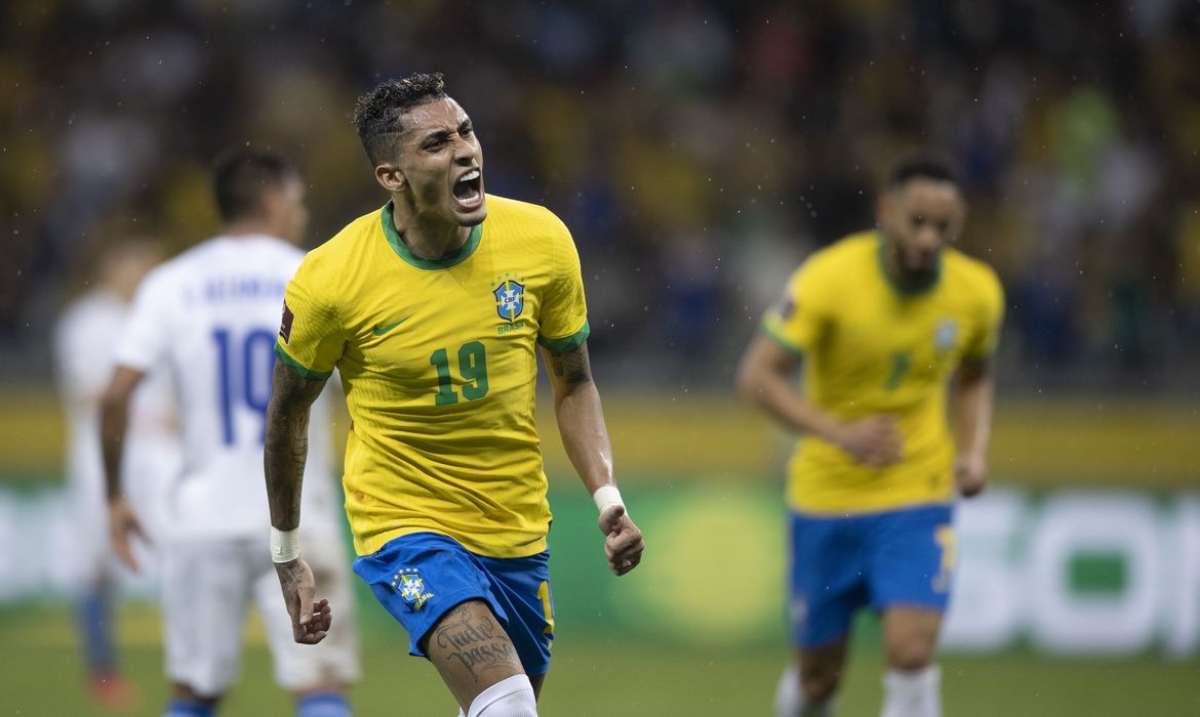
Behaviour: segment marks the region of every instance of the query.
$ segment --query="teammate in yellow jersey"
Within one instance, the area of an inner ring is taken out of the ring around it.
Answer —
[[[746,350],[737,375],[739,394],[789,429],[806,434],[798,443],[788,468],[788,500],[791,516],[791,631],[798,664],[786,668],[776,695],[777,716],[829,716],[845,660],[852,615],[867,605],[881,612],[886,660],[884,717],[935,717],[940,714],[939,676],[933,656],[948,596],[954,557],[952,507],[956,491],[971,497],[984,489],[994,387],[989,358],[996,346],[1003,310],[1003,291],[992,269],[950,247],[963,227],[967,206],[949,166],[935,158],[920,155],[898,164],[877,204],[877,230],[850,236],[812,255],[793,275],[780,302],[766,312],[761,330]],[[803,384],[798,391],[789,375],[803,363]],[[948,383],[953,436],[946,417]]]
[[[354,120],[378,182],[391,196],[385,207],[356,220],[305,259],[287,289],[266,432],[266,473],[272,517],[272,550],[298,642],[319,642],[330,626],[330,607],[314,601],[314,581],[296,542],[309,405],[335,367],[339,370],[352,420],[345,461],[346,506],[358,555],[354,568],[410,635],[410,654],[428,657],[465,713],[471,717],[532,716],[547,671],[554,624],[546,541],[551,516],[534,417],[538,346],[548,367],[560,433],[570,459],[596,503],[609,567],[620,576],[639,565],[644,545],[641,533],[628,516],[615,482],[610,444],[586,349],[588,327],[579,259],[567,228],[546,208],[484,194],[483,154],[466,111],[445,93],[441,74],[417,74],[381,84],[358,100]]]

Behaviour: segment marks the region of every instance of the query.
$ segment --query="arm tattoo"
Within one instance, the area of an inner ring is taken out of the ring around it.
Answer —
[[[591,380],[589,356],[585,344],[559,353],[552,354],[552,370],[556,376],[565,379],[566,383],[571,384],[585,383]]]
[[[308,425],[311,406],[324,386],[324,381],[307,381],[282,363],[277,362],[273,377],[272,392],[267,411],[267,422],[264,443],[264,465],[272,524],[283,530],[295,529],[299,522],[301,488],[308,447]]]

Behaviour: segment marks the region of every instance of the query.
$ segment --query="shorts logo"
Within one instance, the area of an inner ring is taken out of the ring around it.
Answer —
[[[413,610],[419,610],[429,598],[434,596],[433,592],[428,592],[417,568],[406,568],[397,572],[392,581],[392,587],[397,590],[404,601],[413,606]]]
[[[522,313],[524,306],[524,285],[511,278],[503,278],[493,291],[496,302],[497,314],[503,319],[511,323]]]
[[[285,344],[289,342],[294,319],[294,315],[284,301],[281,325],[279,335],[283,340]]]

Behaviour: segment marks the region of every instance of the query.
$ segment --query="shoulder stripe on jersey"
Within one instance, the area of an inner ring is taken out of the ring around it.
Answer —
[[[996,351],[994,347],[992,350],[977,354],[964,354],[961,359],[961,363],[985,363],[990,361],[995,357]]]
[[[582,327],[575,334],[563,338],[555,339],[539,336],[536,342],[541,346],[554,353],[560,353],[577,348],[585,342],[590,333],[590,328],[589,323],[585,320]]]
[[[773,328],[764,320],[760,324],[760,328],[763,334],[764,334],[787,352],[797,358],[802,358],[804,353],[802,349],[796,346],[785,338]]]
[[[309,369],[298,362],[284,351],[278,343],[274,347],[275,354],[279,359],[294,372],[302,378],[312,381],[326,380],[332,375],[332,371],[326,372],[320,372]]]

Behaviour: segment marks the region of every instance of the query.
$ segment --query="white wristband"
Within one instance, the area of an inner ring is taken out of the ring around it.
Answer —
[[[272,560],[276,563],[286,563],[298,558],[300,553],[299,548],[298,529],[283,531],[279,530],[272,526],[271,528],[270,547]]]
[[[598,510],[601,514],[610,507],[618,505],[624,507],[624,503],[618,488],[614,485],[610,484],[606,484],[595,490],[592,495],[595,504]]]

